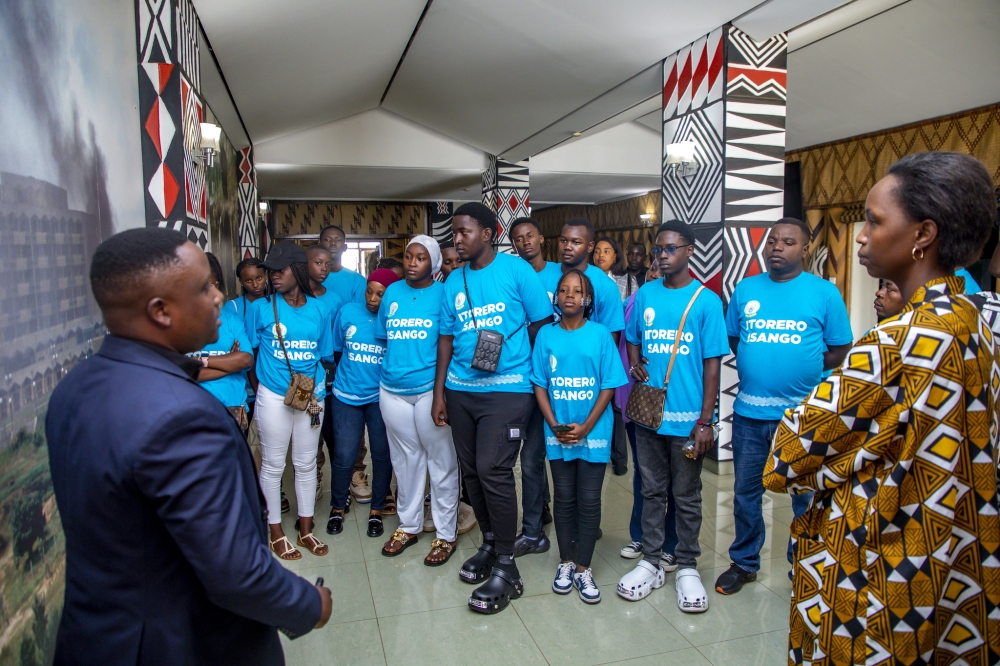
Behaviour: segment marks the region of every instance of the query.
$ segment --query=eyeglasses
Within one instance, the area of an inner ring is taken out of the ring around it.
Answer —
[[[651,247],[651,252],[654,257],[658,257],[662,254],[665,253],[670,256],[675,255],[680,248],[688,247],[692,244],[686,244],[684,245],[675,245],[659,246],[655,245]]]

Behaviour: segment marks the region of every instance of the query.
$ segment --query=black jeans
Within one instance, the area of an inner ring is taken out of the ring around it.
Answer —
[[[545,452],[544,419],[536,405],[529,420],[527,432],[521,451],[522,503],[522,533],[528,537],[539,538],[543,532],[542,517],[543,505],[549,502],[549,488],[545,465]]]
[[[554,505],[553,516],[561,560],[570,560],[581,566],[590,567],[601,520],[601,493],[607,463],[593,463],[578,459],[573,461],[551,460],[550,467],[552,472]]]
[[[496,549],[499,554],[512,555],[517,525],[517,502],[515,481],[513,471],[532,410],[537,405],[533,394],[507,393],[476,393],[444,389],[454,443],[473,509],[483,533],[493,532],[495,539]]]

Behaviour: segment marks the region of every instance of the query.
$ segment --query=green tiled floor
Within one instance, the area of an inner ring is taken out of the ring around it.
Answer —
[[[623,477],[606,476],[603,498],[602,530],[592,565],[603,599],[597,606],[585,606],[575,594],[560,597],[550,590],[558,558],[554,529],[546,528],[554,543],[550,552],[517,560],[525,583],[525,596],[499,615],[484,616],[467,609],[467,598],[473,587],[458,580],[459,563],[475,552],[481,537],[478,528],[460,538],[459,550],[447,565],[432,569],[421,564],[434,535],[420,536],[420,542],[395,559],[381,556],[379,548],[397,524],[395,517],[386,517],[386,536],[372,540],[365,535],[367,507],[354,505],[343,533],[334,537],[324,534],[328,495],[317,503],[318,533],[330,547],[330,555],[318,558],[304,551],[302,560],[287,565],[312,580],[321,575],[332,592],[334,609],[330,624],[295,641],[283,639],[288,664],[314,666],[328,664],[410,666],[450,664],[501,665],[541,664],[583,666],[600,664],[712,666],[784,665],[790,589],[784,553],[792,515],[789,497],[769,494],[764,499],[764,513],[768,531],[758,580],[733,597],[723,597],[712,590],[715,578],[729,566],[727,551],[734,534],[732,477],[703,472],[704,520],[700,540],[703,553],[698,566],[709,592],[710,609],[702,615],[688,615],[677,609],[671,573],[665,586],[641,602],[626,602],[614,593],[618,579],[636,564],[619,556],[619,549],[629,541],[628,525],[632,502],[631,473]],[[291,535],[295,501],[290,492],[293,510],[285,516],[285,530]],[[290,470],[286,470],[285,488],[292,489]]]

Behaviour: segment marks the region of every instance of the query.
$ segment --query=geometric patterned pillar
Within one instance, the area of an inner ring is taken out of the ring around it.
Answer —
[[[784,163],[787,38],[784,32],[759,44],[735,27],[726,24],[664,60],[662,172],[663,220],[678,219],[692,225],[697,239],[690,269],[694,277],[718,294],[726,305],[738,280],[766,271],[762,247],[771,224],[782,217]],[[732,355],[723,360],[719,409],[723,427],[718,448],[709,453],[715,460],[731,460],[732,405],[739,384]],[[684,175],[667,162],[667,145],[693,140],[698,168],[694,174]]]
[[[498,231],[495,245],[498,252],[514,253],[514,249],[509,237],[510,225],[515,218],[530,216],[529,183],[529,173],[528,158],[515,164],[491,155],[487,171],[483,173],[482,200],[497,215]]]
[[[139,93],[146,224],[179,230],[204,249],[209,249],[207,211],[206,168],[202,160],[200,125],[204,118],[204,104],[200,97],[200,52],[197,15],[190,0],[136,0],[136,30],[138,46]]]
[[[259,209],[257,194],[256,174],[253,160],[252,145],[240,150],[239,211],[239,232],[240,254],[241,259],[258,257],[260,248],[258,219]]]
[[[428,203],[427,234],[429,235],[440,243],[449,242],[453,240],[453,234],[451,226],[451,221],[453,214],[453,202],[447,201],[440,201]]]

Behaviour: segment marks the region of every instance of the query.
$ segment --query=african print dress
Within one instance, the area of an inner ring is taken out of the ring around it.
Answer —
[[[1000,525],[998,514],[996,440],[1000,374],[994,353],[994,335],[962,291],[960,278],[934,279],[918,291],[900,315],[874,328],[851,349],[842,365],[781,421],[764,475],[764,485],[773,491],[817,491],[810,510],[792,523],[796,544],[789,644],[789,664],[997,664],[1000,660]]]

